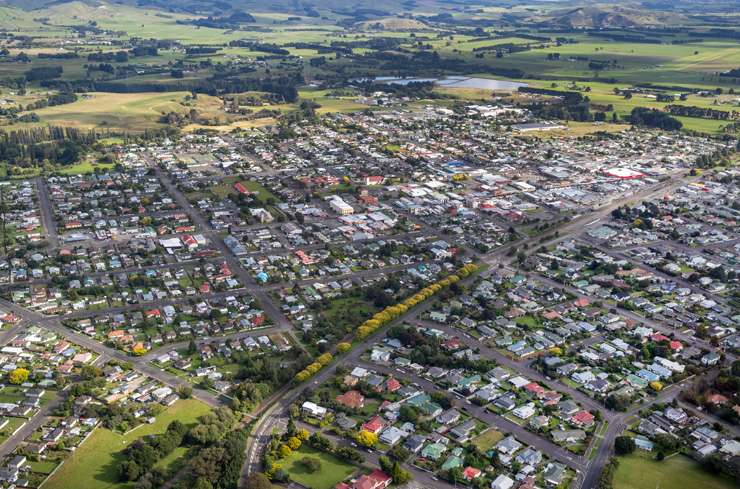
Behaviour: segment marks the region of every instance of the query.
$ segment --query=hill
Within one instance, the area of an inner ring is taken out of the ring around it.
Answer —
[[[633,27],[665,25],[670,25],[687,20],[684,16],[679,14],[655,11],[633,9],[615,6],[610,8],[592,7],[581,7],[565,10],[553,11],[547,16],[541,19],[542,23],[555,27],[572,28],[600,28]]]

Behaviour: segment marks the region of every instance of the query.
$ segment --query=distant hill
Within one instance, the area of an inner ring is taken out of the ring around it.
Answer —
[[[652,11],[614,6],[609,8],[591,7],[581,7],[565,10],[552,11],[549,15],[536,19],[545,24],[553,26],[568,28],[593,28],[634,27],[656,25],[668,25],[686,20],[684,16],[676,13]]]

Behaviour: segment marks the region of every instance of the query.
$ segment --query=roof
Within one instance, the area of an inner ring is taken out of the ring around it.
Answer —
[[[353,408],[359,408],[363,407],[364,403],[364,397],[361,393],[357,391],[352,390],[336,397],[336,401],[345,406]]]

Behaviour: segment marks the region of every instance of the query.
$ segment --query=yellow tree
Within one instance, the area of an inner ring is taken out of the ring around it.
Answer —
[[[372,432],[365,430],[361,430],[357,435],[356,440],[359,444],[365,447],[371,447],[375,445],[378,441],[378,435]]]
[[[22,384],[28,380],[30,373],[28,369],[22,368],[17,368],[10,372],[9,377],[9,381],[13,384],[18,385]]]

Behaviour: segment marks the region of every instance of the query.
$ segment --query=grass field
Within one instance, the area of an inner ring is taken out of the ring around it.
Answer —
[[[335,485],[351,475],[355,471],[355,467],[343,462],[331,455],[308,448],[302,447],[282,462],[283,468],[289,475],[291,479],[311,489],[332,489]],[[317,460],[320,464],[320,470],[310,474],[299,461],[305,457]]]
[[[732,489],[737,487],[732,480],[726,477],[719,477],[704,471],[698,463],[684,455],[676,455],[659,462],[652,459],[651,454],[637,453],[624,457],[619,457],[619,466],[615,474],[613,485],[614,489],[620,489],[691,488]]]
[[[472,440],[473,445],[477,448],[480,452],[485,453],[489,450],[495,445],[503,438],[503,434],[496,430],[491,428],[483,432]]]
[[[157,417],[155,423],[142,425],[124,435],[118,434],[104,428],[99,428],[68,458],[54,475],[43,484],[43,489],[67,489],[71,488],[100,489],[125,488],[133,487],[133,485],[120,483],[117,479],[117,466],[121,451],[134,441],[146,435],[163,433],[171,421],[178,420],[188,425],[195,425],[198,417],[210,411],[209,407],[199,401],[192,400],[180,400]],[[161,466],[170,466],[178,461],[169,458],[160,462]]]

